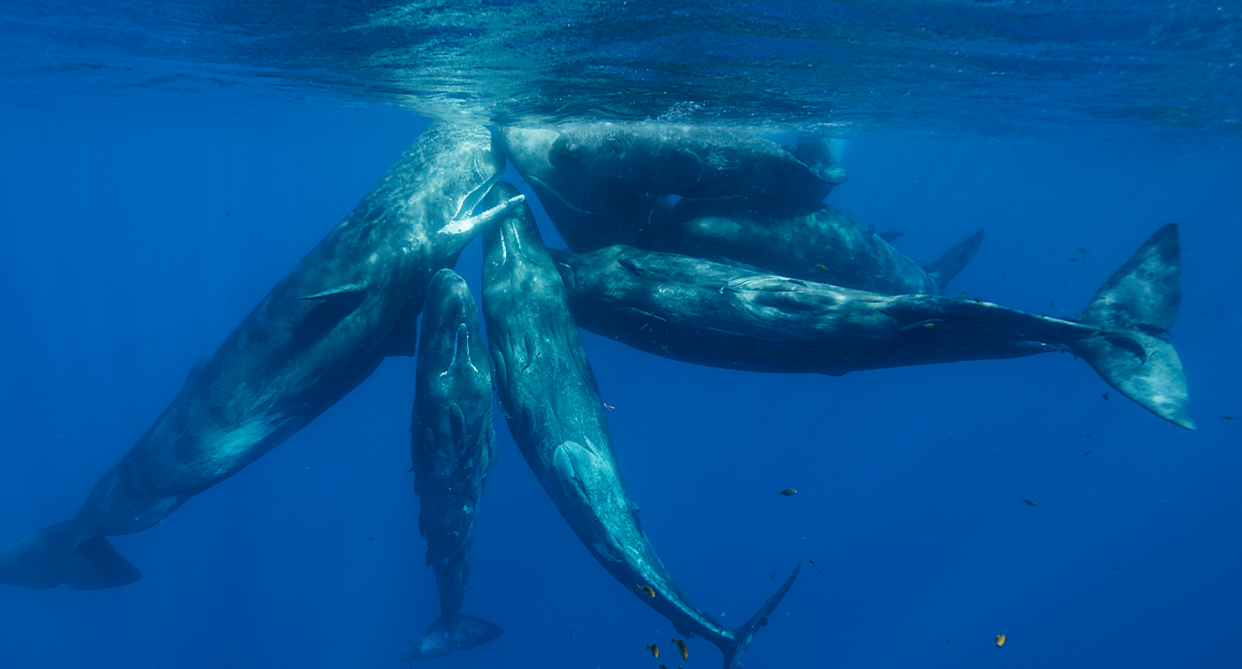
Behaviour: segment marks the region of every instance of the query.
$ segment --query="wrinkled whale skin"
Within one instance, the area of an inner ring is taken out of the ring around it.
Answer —
[[[774,213],[754,201],[742,199],[716,200],[681,199],[673,207],[660,208],[646,232],[632,246],[704,258],[755,269],[762,272],[884,294],[943,294],[949,280],[964,268],[982,243],[982,229],[934,262],[921,266],[905,256],[873,231],[862,227],[846,213],[822,203]]]
[[[562,125],[551,128],[499,127],[496,137],[514,167],[531,186],[563,238],[574,250],[589,250],[620,243],[639,245],[660,205],[662,194],[694,198],[746,197],[778,208],[819,203],[846,175],[831,158],[826,143],[804,140],[794,151],[740,130],[651,123]]]
[[[1149,410],[1178,425],[1192,429],[1184,371],[1172,344],[1154,334],[1170,328],[1180,299],[1180,257],[1175,224],[1161,229],[1105,284],[1078,322],[1029,314],[986,302],[929,295],[885,295],[766,274],[684,255],[648,251],[620,245],[578,255],[558,253],[558,263],[577,322],[586,329],[656,355],[707,366],[750,371],[841,375],[852,371],[967,360],[1015,358],[1062,350],[1080,355],[1111,385]]]
[[[0,582],[41,589],[65,582],[82,589],[113,587],[141,578],[103,537],[140,531],[160,521],[188,499],[239,471],[315,418],[369,376],[387,354],[411,354],[412,331],[429,281],[438,269],[452,265],[462,249],[498,211],[472,217],[471,212],[506,164],[485,127],[434,123],[420,135],[348,217],[338,225],[272,289],[213,354],[193,367],[182,390],[131,450],[97,483],[75,518],[30,535],[0,552]]]
[[[682,634],[701,636],[723,650],[726,668],[736,667],[751,638],[791,586],[798,570],[747,624],[731,631],[693,605],[677,587],[645,534],[634,503],[629,498],[614,451],[596,381],[582,345],[555,262],[543,244],[529,208],[522,205],[484,235],[485,252],[483,304],[498,400],[516,444],[546,492],[587,549],[610,574],[639,599],[671,621]],[[488,198],[502,200],[517,190],[502,182]],[[639,589],[649,585],[654,598]]]
[[[432,567],[440,594],[441,615],[428,626],[401,660],[405,662],[434,659],[452,651],[475,647],[500,635],[503,631],[493,624],[461,612],[470,571],[469,557],[486,480],[496,461],[497,445],[492,422],[492,384],[488,352],[479,334],[477,305],[465,281],[452,269],[441,269],[432,279],[425,300],[417,359],[415,408],[412,423],[411,455],[419,504],[419,529],[427,541],[426,563]]]

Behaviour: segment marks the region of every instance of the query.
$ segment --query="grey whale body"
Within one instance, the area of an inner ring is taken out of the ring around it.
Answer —
[[[419,528],[429,544],[425,561],[432,567],[440,594],[441,615],[428,626],[401,660],[405,662],[431,660],[454,650],[473,648],[499,636],[504,631],[490,622],[460,612],[470,572],[469,556],[486,479],[496,460],[497,444],[492,421],[492,384],[488,354],[479,333],[477,304],[464,280],[452,269],[442,269],[432,277],[425,301],[417,360],[415,410],[413,415],[411,452],[416,488],[420,501]]]
[[[590,553],[621,584],[670,621],[682,635],[703,637],[723,651],[725,669],[737,668],[750,640],[787,592],[797,574],[796,568],[773,597],[744,625],[730,630],[693,605],[677,587],[645,534],[634,505],[626,491],[607,426],[603,404],[553,259],[543,244],[529,208],[523,205],[485,233],[484,290],[483,305],[498,399],[514,440],[546,492]],[[500,201],[517,189],[501,182],[487,198]],[[640,590],[650,586],[654,597]]]
[[[841,374],[861,370],[965,360],[1013,358],[1054,351],[1070,351],[1084,358],[1109,384],[1155,414],[1192,430],[1184,372],[1173,345],[1158,335],[1172,327],[1180,297],[1180,256],[1176,224],[1159,229],[1103,287],[1077,321],[1036,316],[990,303],[928,295],[884,295],[756,272],[682,255],[647,251],[620,245],[578,255],[560,254],[558,264],[577,322],[586,329],[656,355],[721,368],[765,372]]]

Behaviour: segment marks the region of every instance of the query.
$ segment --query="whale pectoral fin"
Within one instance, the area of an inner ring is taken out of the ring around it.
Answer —
[[[1167,331],[1173,325],[1180,302],[1180,249],[1177,224],[1169,224],[1157,231],[1099,290],[1078,320],[1082,324],[1101,328],[1103,334],[1071,343],[1072,350],[1083,358],[1114,388],[1157,415],[1184,428],[1196,429],[1187,411],[1189,402],[1185,375],[1178,354],[1171,343],[1150,333]]]
[[[297,298],[301,300],[326,300],[339,297],[354,295],[365,292],[369,286],[367,281],[345,284],[312,294]]]
[[[321,338],[362,304],[367,294],[367,282],[347,284],[307,296],[298,299],[319,301],[316,305],[308,311],[295,326],[290,345],[291,351],[299,351],[309,346]],[[280,364],[278,360],[273,359],[272,364]]]

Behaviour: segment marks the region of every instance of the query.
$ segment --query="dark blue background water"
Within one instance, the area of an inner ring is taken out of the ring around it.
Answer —
[[[1141,125],[1002,136],[933,133],[898,125],[849,137],[839,155],[852,177],[828,199],[866,225],[907,232],[896,246],[916,260],[928,261],[981,225],[989,232],[980,254],[948,289],[1033,312],[1074,317],[1102,282],[1161,224],[1182,223],[1185,294],[1174,340],[1187,370],[1197,433],[1170,426],[1113,392],[1081,361],[1059,355],[858,373],[839,378],[745,374],[671,363],[584,333],[631,495],[656,548],[689,597],[727,623],[743,623],[800,560],[813,560],[751,649],[749,667],[1133,667],[1242,666],[1237,603],[1242,596],[1239,420],[1242,359],[1241,153],[1230,135],[1169,132]],[[357,203],[427,121],[402,110],[317,99],[218,93],[200,106],[192,96],[134,89],[113,100],[82,97],[55,78],[35,80],[40,95],[0,99],[0,284],[4,287],[0,358],[0,545],[73,514],[96,479],[124,454],[178,390],[193,362],[209,354],[277,280]],[[0,589],[0,667],[391,667],[439,609],[432,574],[424,564],[408,450],[414,361],[397,357],[317,421],[242,473],[192,500],[157,527],[112,542],[145,576],[133,586],[96,591]],[[465,609],[505,628],[499,640],[434,661],[438,667],[656,667],[644,644],[668,644],[672,627],[610,578],[586,552],[549,502],[498,420],[503,450],[484,497]],[[686,667],[717,667],[718,651],[694,639]],[[475,242],[457,268],[478,289],[481,251]]]

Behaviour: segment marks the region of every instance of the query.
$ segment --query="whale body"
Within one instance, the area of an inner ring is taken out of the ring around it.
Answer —
[[[434,659],[456,649],[472,648],[499,636],[503,630],[489,622],[460,612],[470,571],[469,557],[485,482],[496,460],[497,444],[492,422],[492,384],[488,354],[479,333],[477,304],[464,280],[452,269],[441,269],[431,280],[425,301],[417,360],[415,409],[413,418],[411,451],[416,488],[420,503],[419,527],[428,544],[426,560],[433,570],[440,595],[441,616],[428,626],[401,660],[407,662]]]
[[[578,255],[559,254],[558,263],[577,322],[586,329],[656,355],[697,364],[737,370],[838,375],[861,370],[967,360],[1017,358],[1045,352],[1068,351],[1084,358],[1110,385],[1162,418],[1192,430],[1185,375],[1173,345],[1159,335],[1171,328],[1180,299],[1180,256],[1176,224],[1159,229],[1101,289],[1077,321],[1037,316],[986,302],[929,295],[886,295],[766,274],[681,255],[647,251],[620,245]]]
[[[369,376],[387,354],[410,354],[411,333],[432,274],[451,264],[479,230],[517,200],[476,216],[471,213],[506,164],[486,128],[435,123],[422,132],[359,205],[279,282],[210,357],[195,365],[177,396],[119,463],[100,479],[74,518],[33,533],[0,552],[0,583],[43,589],[65,583],[82,590],[120,586],[138,580],[141,574],[114,550],[105,537],[141,531],[157,523],[191,497],[228,478],[302,428]]]
[[[802,136],[793,150],[737,130],[687,128],[670,124],[641,123],[633,124],[585,124],[540,128],[502,127],[496,134],[509,160],[531,186],[563,238],[573,250],[585,252],[617,244],[695,256],[775,274],[886,294],[922,293],[939,294],[973,256],[982,239],[982,230],[923,267],[901,254],[883,238],[840,211],[822,204],[823,197],[846,178],[822,138]]]
[[[691,603],[675,584],[647,537],[622,479],[598,390],[553,259],[544,246],[529,208],[522,204],[485,233],[484,289],[483,306],[499,403],[517,445],[546,492],[587,549],[608,572],[639,599],[672,622],[681,635],[703,637],[722,650],[726,669],[737,667],[755,631],[762,626],[793,583],[798,569],[747,623],[735,629],[726,628]],[[499,202],[517,190],[501,182],[487,199]]]
[[[645,243],[636,244],[644,248],[705,258],[773,274],[890,295],[944,293],[948,282],[968,264],[984,239],[982,228],[932,262],[922,266],[905,256],[874,231],[864,228],[846,213],[823,203],[774,211],[748,199],[708,200],[680,199],[674,206],[658,209]]]

